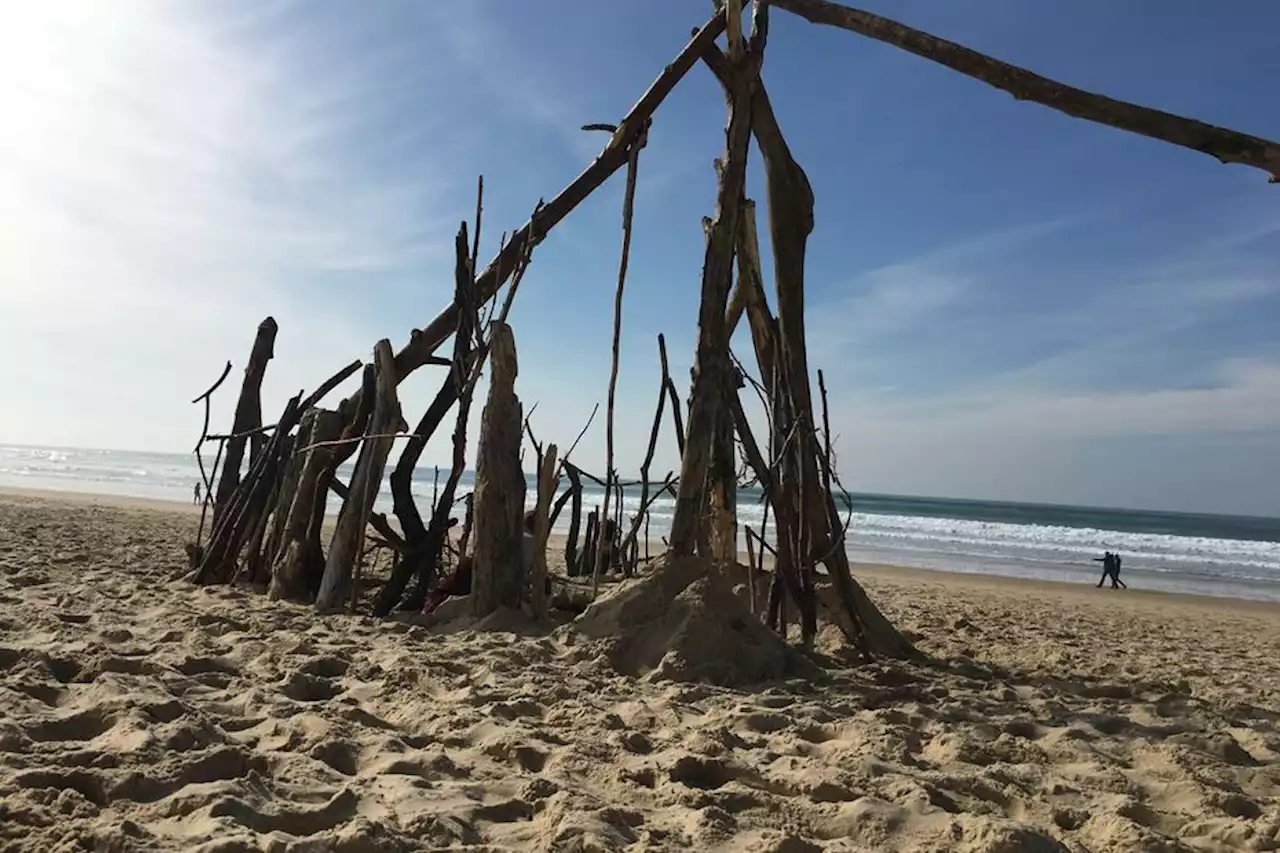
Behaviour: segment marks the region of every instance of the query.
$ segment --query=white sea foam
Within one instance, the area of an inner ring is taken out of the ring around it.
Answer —
[[[1095,526],[1072,526],[858,511],[853,514],[846,540],[853,558],[925,567],[1071,579],[1099,573],[1094,559],[1105,549],[1123,553],[1126,576],[1131,572],[1151,575],[1142,585],[1211,593],[1280,599],[1280,542],[1124,531]],[[188,501],[200,474],[192,456],[0,445],[0,485],[97,492]],[[649,536],[656,540],[668,531],[675,502],[668,494],[651,504]],[[739,522],[759,528],[764,510],[755,500],[739,503]],[[430,471],[420,471],[413,488],[425,506],[434,489]],[[625,528],[639,507],[639,495],[629,490],[621,505]],[[584,512],[599,506],[603,495],[597,490],[584,494]],[[390,510],[390,495],[384,482],[378,501],[380,510]],[[557,520],[556,531],[565,533],[570,522],[567,508]],[[470,491],[470,476],[464,477],[458,497]],[[1089,511],[1093,517],[1107,522],[1106,511]]]

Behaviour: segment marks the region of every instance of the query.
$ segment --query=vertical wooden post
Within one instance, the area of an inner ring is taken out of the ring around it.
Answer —
[[[259,324],[237,403],[231,431],[232,437],[227,441],[222,476],[218,483],[214,504],[212,526],[217,528],[239,484],[247,439],[244,433],[262,426],[261,411],[261,386],[268,362],[274,356],[274,344],[278,328],[276,321],[269,316]]]
[[[596,548],[599,536],[599,516],[597,508],[588,513],[583,546],[580,555],[579,577],[589,577],[593,575],[595,570]]]
[[[579,562],[578,538],[581,520],[582,506],[582,486],[579,470],[573,465],[566,461],[563,466],[570,482],[571,500],[571,508],[570,523],[565,546],[565,562],[567,575],[574,577],[578,576]]]
[[[518,370],[515,343],[511,328],[504,323],[495,323],[490,338],[491,375],[489,392],[482,418],[475,473],[475,551],[471,606],[472,614],[478,618],[488,615],[500,607],[519,608],[522,598],[521,543],[523,532],[522,522],[526,482],[520,467],[520,452],[522,441],[522,409],[514,388]]]
[[[726,330],[726,311],[732,276],[732,266],[746,172],[747,151],[751,130],[751,85],[759,70],[760,52],[753,50],[731,61],[731,85],[727,93],[728,113],[724,154],[720,162],[715,213],[709,229],[704,260],[697,343],[686,439],[670,537],[671,552],[677,556],[692,554],[703,532],[712,444],[720,433],[720,419],[727,415],[725,402],[731,379]]]
[[[318,506],[322,516],[329,486],[322,475],[328,468],[333,451],[331,447],[309,447],[314,444],[337,439],[342,429],[342,416],[338,411],[311,409],[304,415],[297,439],[298,449],[311,448],[300,455],[299,471],[292,498],[286,506],[281,499],[276,511],[284,510],[283,521],[273,562],[269,594],[272,599],[304,600],[310,593],[308,580],[309,568],[322,562],[324,556],[314,547],[310,534],[310,522]]]
[[[531,611],[534,618],[545,618],[547,614],[546,580],[548,575],[546,553],[546,546],[550,531],[550,520],[549,511],[556,484],[556,467],[558,460],[558,450],[556,444],[549,444],[544,450],[541,468],[538,473],[538,496],[535,510],[533,568],[531,576],[526,580]]]
[[[374,359],[377,368],[375,399],[353,473],[348,497],[339,513],[315,604],[316,608],[323,612],[339,609],[354,578],[356,561],[361,559],[366,527],[382,478],[393,440],[389,435],[400,426],[401,418],[396,389],[396,375],[390,342],[384,338],[375,346]]]

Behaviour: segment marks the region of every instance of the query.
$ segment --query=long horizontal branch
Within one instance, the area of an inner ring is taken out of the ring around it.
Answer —
[[[1269,172],[1272,183],[1280,182],[1280,143],[1068,86],[1006,62],[880,16],[826,0],[770,0],[772,5],[816,23],[841,28],[894,46],[940,64],[1013,95],[1016,99],[1032,101],[1069,115],[1208,154],[1223,163],[1236,163]]]

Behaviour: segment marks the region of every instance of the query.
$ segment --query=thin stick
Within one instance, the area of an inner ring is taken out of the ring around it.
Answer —
[[[277,428],[278,424],[272,423],[236,433],[224,434],[210,434],[204,437],[205,442],[212,441],[221,441],[223,442],[235,439],[240,439],[268,433]]]
[[[669,396],[672,407],[672,417],[676,436],[678,453],[683,456],[685,444],[685,433],[680,410],[679,396],[674,383],[670,375],[664,335],[660,333],[658,339],[660,363],[664,380],[664,386]]]
[[[210,489],[206,486],[205,496],[202,504],[200,524],[199,524],[196,542],[198,548],[201,543],[207,513],[213,501]],[[207,483],[211,483],[216,478],[219,466],[225,446],[225,442],[220,442],[218,448],[213,465],[210,471]]]
[[[572,453],[588,430],[599,408],[598,401],[594,406],[592,411],[586,423],[560,462],[559,470],[564,470]]]
[[[299,410],[303,412],[315,405],[331,391],[361,368],[363,364],[361,360],[357,359],[341,369],[323,383],[309,396],[302,403]]]
[[[483,174],[478,175],[476,207],[473,240],[469,266],[471,277],[474,281],[477,271],[478,255],[482,221],[484,185]]]
[[[614,302],[611,369],[607,398],[606,429],[606,482],[602,518],[609,518],[611,492],[610,484],[617,479],[614,470],[614,413],[620,351],[620,338],[623,300],[628,264],[633,222],[634,201],[637,178],[639,153],[645,142],[647,122],[629,149],[629,155],[626,185],[622,209],[622,226],[623,232],[617,283]],[[612,550],[612,542],[606,542],[602,536],[592,582],[592,597],[597,597],[602,562],[607,549]]]
[[[343,446],[359,443],[366,440],[397,439],[403,438],[414,439],[425,439],[430,437],[411,432],[397,431],[397,432],[368,435],[354,436],[347,438],[316,442],[293,452],[297,455],[316,448]]]
[[[194,404],[208,399],[224,382],[232,369],[232,362],[228,360],[221,375],[208,389],[196,398],[191,401]]]

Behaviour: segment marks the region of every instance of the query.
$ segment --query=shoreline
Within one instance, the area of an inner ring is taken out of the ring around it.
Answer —
[[[1081,596],[1093,597],[1106,595],[1107,604],[1125,603],[1150,609],[1169,605],[1280,616],[1280,601],[1225,595],[1211,595],[1152,589],[1133,588],[1117,591],[1095,588],[1092,583],[1076,583],[999,574],[943,570],[854,561],[850,566],[858,581],[907,582],[955,588],[974,588],[992,591],[1056,595],[1076,603]],[[23,499],[78,505],[154,511],[189,516],[198,515],[201,506],[174,500],[77,491],[1,486],[0,500]],[[564,535],[552,533],[548,546],[561,545],[565,539]],[[745,563],[746,554],[740,556]]]

